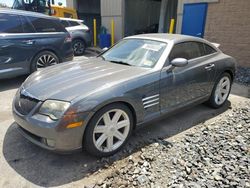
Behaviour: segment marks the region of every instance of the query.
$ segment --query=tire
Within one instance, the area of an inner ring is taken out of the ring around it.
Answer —
[[[223,106],[227,100],[231,90],[232,83],[232,79],[230,74],[225,72],[219,77],[215,83],[214,87],[212,91],[212,93],[209,100],[207,102],[208,105],[213,108],[219,108]],[[224,87],[220,84],[223,84],[223,82],[225,86]],[[220,97],[219,98],[219,93],[221,93],[221,97]],[[227,85],[226,83],[227,81]],[[223,88],[223,92],[222,90]],[[224,95],[223,93],[224,91]],[[221,98],[221,100],[219,99]]]
[[[74,53],[75,56],[79,56],[83,55],[86,49],[86,46],[84,41],[79,39],[75,39],[74,41],[73,39],[72,46]]]
[[[84,134],[83,143],[83,147],[86,151],[92,155],[99,157],[104,157],[112,155],[117,152],[125,145],[129,138],[133,129],[133,116],[130,110],[125,104],[116,103],[106,106],[95,113],[93,117],[87,126]],[[124,126],[121,128],[117,129],[117,123],[112,124],[111,126],[108,122],[105,126],[105,121],[110,122],[106,114],[109,114],[110,120],[116,122],[117,119],[119,124]],[[120,116],[119,118],[119,114],[121,114]]]
[[[55,65],[59,63],[59,59],[58,58],[53,52],[49,51],[43,51],[41,52],[34,57],[31,64],[31,73],[43,68],[45,68],[49,66]]]

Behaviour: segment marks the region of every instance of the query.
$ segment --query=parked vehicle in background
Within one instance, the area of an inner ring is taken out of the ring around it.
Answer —
[[[70,34],[65,29],[58,18],[56,18],[42,14],[25,11],[5,9],[0,9],[0,78],[8,78],[24,74],[32,73],[38,69],[53,65],[73,59],[73,53]]]
[[[91,45],[92,41],[90,30],[87,26],[83,24],[83,20],[74,19],[66,18],[60,18],[61,22],[65,27],[67,31],[71,34],[72,40],[72,46],[74,51],[74,55],[78,56],[84,54],[86,47],[88,47]]]
[[[145,35],[132,36],[124,39],[98,57],[81,62],[79,61],[53,67],[48,71],[42,70],[31,75],[17,92],[13,104],[13,113],[18,129],[24,136],[34,143],[49,150],[67,152],[83,148],[93,155],[100,156],[107,156],[112,155],[120,149],[125,144],[132,132],[137,126],[161,116],[180,111],[187,107],[205,102],[214,108],[223,107],[229,95],[235,72],[235,59],[227,55],[206,40],[190,36],[161,34],[143,34]]]

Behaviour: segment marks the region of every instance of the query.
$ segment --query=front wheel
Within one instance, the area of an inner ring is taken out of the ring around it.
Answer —
[[[209,105],[214,108],[218,108],[224,105],[224,104],[228,98],[229,95],[231,90],[232,80],[231,75],[227,73],[223,73],[220,77],[215,84],[214,88],[213,89],[212,94],[208,102]]]
[[[129,108],[125,105],[117,103],[117,104],[108,105],[100,110],[95,114],[90,122],[87,127],[85,131],[83,143],[83,147],[91,154],[99,157],[110,156],[118,151],[124,146],[128,139],[131,133],[133,125],[133,117],[131,112]]]
[[[59,63],[59,59],[58,58],[53,52],[49,51],[43,51],[41,52],[35,56],[33,60],[32,61],[31,68],[31,72],[36,72],[34,71],[40,70],[49,66],[55,65]]]

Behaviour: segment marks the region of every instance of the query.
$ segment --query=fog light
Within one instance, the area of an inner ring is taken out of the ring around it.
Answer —
[[[55,146],[55,141],[50,139],[46,139],[47,143],[48,146],[53,147]]]

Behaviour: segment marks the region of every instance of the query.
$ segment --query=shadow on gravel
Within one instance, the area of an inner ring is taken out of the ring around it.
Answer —
[[[0,80],[1,84],[0,85],[0,92],[13,89],[19,88],[22,83],[24,82],[27,77],[27,74],[26,76],[22,76],[9,79],[6,79]]]
[[[152,143],[157,142],[162,139],[166,139],[184,131],[216,116],[224,112],[230,107],[231,103],[227,102],[224,107],[216,110],[207,107],[203,105],[199,105],[195,107],[188,109],[170,117],[166,117],[162,119],[149,123],[137,129],[126,146],[125,149],[112,157],[99,159],[91,156],[84,152],[67,155],[60,155],[42,149],[29,142],[19,134],[12,124],[7,131],[4,139],[3,148],[3,153],[5,158],[8,163],[16,172],[29,181],[37,185],[47,187],[64,185],[65,184],[79,180],[92,174],[100,169],[106,168],[114,162],[124,158],[146,146]],[[168,144],[170,143],[162,141],[161,144]]]

